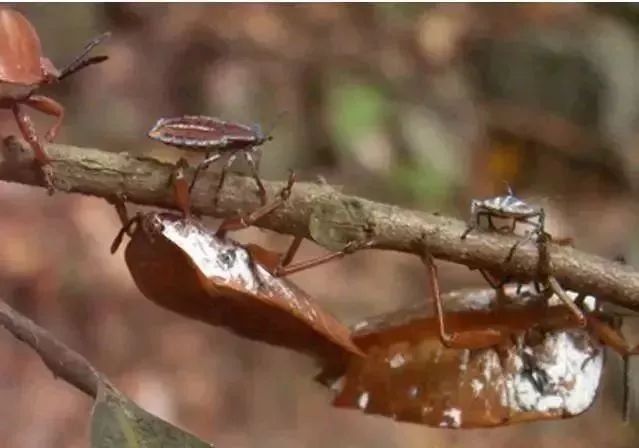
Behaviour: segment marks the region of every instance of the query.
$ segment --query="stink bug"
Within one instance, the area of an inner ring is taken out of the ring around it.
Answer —
[[[282,204],[289,195],[293,182],[293,175],[277,200],[245,216],[224,220],[216,231],[209,230],[196,220],[171,213],[150,213],[139,215],[126,223],[112,245],[112,252],[116,251],[124,234],[129,234],[131,238],[126,248],[125,259],[136,285],[147,298],[159,305],[187,317],[225,328],[243,337],[310,354],[330,364],[350,356],[360,356],[361,352],[350,340],[350,330],[330,314],[323,310],[304,292],[292,282],[283,276],[318,265],[351,252],[360,247],[353,244],[342,251],[302,263],[290,264],[301,242],[297,237],[284,257],[254,244],[243,245],[227,237],[227,232],[247,227]],[[124,215],[121,206],[118,214]],[[179,175],[177,181],[183,182]]]
[[[448,428],[493,427],[528,421],[573,417],[586,411],[593,404],[599,386],[604,358],[600,341],[625,354],[638,352],[628,348],[620,335],[605,324],[597,312],[589,313],[589,329],[570,328],[572,319],[564,307],[544,305],[544,297],[537,296],[533,290],[520,292],[513,286],[504,290],[510,306],[494,311],[497,292],[493,289],[461,290],[444,295],[448,323],[454,331],[467,332],[478,330],[483,334],[486,328],[494,328],[497,333],[506,328],[511,337],[494,346],[483,348],[449,348],[441,344],[441,322],[430,314],[423,305],[368,319],[353,326],[353,340],[367,356],[350,359],[340,370],[332,366],[318,375],[323,382],[331,384],[336,393],[333,406],[358,409],[366,413],[386,416],[401,421]]]
[[[507,185],[507,195],[481,200],[471,200],[471,215],[467,228],[460,238],[464,239],[474,229],[480,227],[480,220],[482,216],[486,217],[490,230],[514,233],[517,223],[525,223],[534,226],[534,233],[538,235],[544,232],[545,213],[543,208],[536,208],[531,206],[514,195],[509,185]],[[497,228],[493,222],[493,218],[511,219],[511,225]]]
[[[49,165],[50,160],[36,133],[33,123],[21,106],[26,105],[46,114],[56,117],[56,121],[45,135],[45,140],[51,142],[56,136],[64,115],[64,107],[50,98],[33,94],[41,86],[57,82],[85,67],[105,61],[107,56],[86,57],[92,48],[108,37],[108,32],[91,41],[77,58],[60,72],[50,60],[42,56],[41,45],[37,32],[26,18],[14,9],[0,8],[0,108],[11,110],[22,134],[33,150],[36,161],[43,167],[45,186],[53,193],[53,174]]]
[[[173,118],[161,118],[148,133],[149,137],[165,144],[181,148],[205,153],[207,157],[198,165],[189,189],[192,190],[200,171],[206,168],[224,155],[229,156],[222,170],[214,197],[216,204],[228,170],[237,157],[239,152],[243,155],[250,167],[258,189],[258,193],[262,204],[266,204],[266,191],[259,176],[258,164],[255,157],[259,146],[273,139],[269,134],[265,136],[257,124],[250,126],[224,121],[217,118],[202,116],[184,116]]]
[[[507,195],[481,200],[471,200],[471,214],[467,227],[461,236],[462,241],[473,230],[481,226],[481,217],[486,217],[489,230],[504,233],[514,234],[518,223],[525,223],[533,226],[533,231],[528,233],[524,238],[516,242],[511,248],[507,256],[506,261],[511,259],[517,247],[534,236],[540,252],[540,269],[544,279],[549,273],[549,261],[547,253],[547,244],[551,237],[545,230],[545,212],[543,208],[535,208],[515,196],[510,187],[507,183]],[[493,279],[492,275],[486,271],[480,269],[481,274],[493,287],[498,288],[510,280],[508,277],[500,282]],[[496,227],[493,218],[510,220],[510,225]],[[558,241],[561,244],[571,244],[570,238]],[[539,283],[534,284],[539,290]]]

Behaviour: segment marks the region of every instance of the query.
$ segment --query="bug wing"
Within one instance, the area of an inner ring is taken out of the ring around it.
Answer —
[[[161,118],[149,132],[148,136],[153,139],[172,146],[200,149],[221,149],[236,141],[250,142],[256,139],[250,127],[239,124],[227,122],[213,117],[201,116],[184,116],[172,118]]]
[[[580,414],[590,407],[596,395],[601,375],[603,352],[596,341],[583,329],[549,331],[534,339],[520,337],[519,343],[497,349],[465,350],[445,348],[439,341],[437,323],[422,306],[368,319],[353,326],[353,340],[367,356],[350,360],[339,368],[331,366],[318,376],[323,383],[331,385],[336,394],[333,403],[336,407],[357,409],[363,412],[428,426],[455,428],[488,427],[526,421],[563,418]],[[452,330],[503,322],[504,309],[500,313],[465,311],[447,313],[447,322]],[[491,295],[485,290],[449,294],[451,298],[479,306]],[[526,328],[524,316],[530,316],[530,310],[515,309],[507,312],[506,321],[520,322],[521,328]],[[533,322],[541,322],[542,314],[534,316]],[[555,325],[555,319],[550,318],[543,324]]]
[[[29,85],[36,84],[42,80],[43,75],[41,65],[41,44],[36,31],[28,20],[19,12],[3,7],[0,11],[0,81]]]
[[[493,350],[475,351],[448,349],[442,346],[436,337],[428,337],[415,344],[393,338],[387,339],[382,336],[377,343],[365,348],[366,357],[351,361],[345,375],[336,382],[336,395],[332,404],[337,407],[357,409],[365,413],[385,416],[400,421],[424,424],[428,426],[453,428],[486,427],[498,425],[509,417],[509,409],[501,403],[501,397],[505,395],[505,383],[500,375],[501,369],[497,353]],[[435,332],[435,320],[424,323]]]
[[[293,339],[300,338],[296,333],[304,334],[310,329],[315,336],[311,339],[315,339],[322,343],[311,342],[310,338],[308,346],[315,346],[324,361],[332,362],[336,359],[342,359],[344,354],[360,356],[363,354],[352,341],[350,329],[331,314],[324,310],[305,292],[291,281],[285,278],[276,278],[259,266],[263,283],[257,296],[262,301],[272,308],[276,309],[281,318],[273,319],[273,325],[293,319],[296,323],[291,329],[298,327],[304,331],[294,330],[286,337]],[[325,344],[328,349],[322,348]],[[301,346],[308,345],[304,342]]]
[[[146,235],[143,230],[136,230],[126,249],[127,264],[139,288],[147,298],[164,307],[191,318],[203,321],[211,325],[223,327],[243,337],[310,354],[330,364],[336,359],[342,360],[360,352],[350,339],[350,330],[311,300],[309,296],[287,280],[274,277],[258,264],[250,264],[251,258],[245,248],[231,240],[220,240],[200,224],[182,220],[173,216],[152,214],[144,220],[154,222],[145,226],[160,229],[155,235]]]

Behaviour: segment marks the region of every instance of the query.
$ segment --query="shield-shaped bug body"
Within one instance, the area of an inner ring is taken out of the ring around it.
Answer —
[[[504,196],[499,196],[492,198],[481,200],[471,200],[471,214],[468,226],[461,238],[464,239],[470,231],[480,226],[481,217],[487,218],[489,229],[494,231],[514,233],[517,223],[525,223],[533,226],[535,234],[541,234],[544,230],[545,214],[543,209],[533,207],[515,196],[509,186],[508,189],[508,194]],[[511,225],[508,226],[496,227],[493,222],[493,218],[511,219]]]
[[[227,237],[227,232],[248,227],[283,203],[288,197],[295,178],[291,172],[288,184],[282,191],[278,200],[264,206],[250,214],[224,220],[216,231],[212,231],[196,220],[170,213],[150,213],[128,220],[123,204],[119,204],[118,212],[125,225],[114,241],[112,252],[116,251],[125,232],[131,237],[125,252],[126,262],[137,286],[146,297],[157,304],[187,317],[225,328],[243,337],[311,354],[329,365],[342,362],[350,356],[360,356],[361,352],[350,340],[350,330],[330,314],[324,311],[303,291],[283,276],[311,268],[340,257],[366,245],[349,245],[344,250],[311,260],[291,264],[302,238],[295,238],[286,254],[282,255],[253,244],[243,245]],[[175,183],[184,182],[178,178]]]
[[[336,395],[332,404],[338,407],[357,409],[366,413],[386,416],[395,420],[448,428],[493,427],[528,421],[573,417],[585,411],[594,403],[600,381],[604,357],[599,338],[606,342],[621,341],[620,336],[609,329],[602,333],[596,328],[568,328],[572,319],[565,307],[556,306],[546,307],[532,290],[526,298],[517,297],[517,287],[505,288],[512,306],[495,311],[496,292],[492,289],[455,291],[444,296],[448,322],[453,331],[508,327],[513,338],[493,347],[464,349],[447,347],[441,344],[439,322],[423,305],[368,319],[353,326],[353,340],[367,357],[352,359],[342,370],[343,375],[330,374]],[[592,322],[602,323],[596,315],[591,314]],[[319,376],[325,382],[329,382],[325,372]]]
[[[531,206],[514,195],[511,189],[507,184],[507,195],[481,200],[472,200],[470,217],[467,227],[461,236],[462,241],[473,230],[481,226],[481,218],[484,217],[487,221],[489,231],[514,234],[518,222],[533,226],[533,230],[527,233],[525,237],[516,242],[511,248],[506,258],[506,262],[510,261],[519,245],[534,237],[540,252],[540,272],[548,273],[549,269],[547,254],[547,244],[551,237],[545,230],[545,209]],[[500,287],[511,279],[494,279],[492,274],[480,269],[483,276],[493,287]],[[492,219],[509,220],[511,224],[497,227]],[[566,239],[562,244],[569,244],[570,239]],[[547,264],[542,266],[543,262]],[[535,284],[539,287],[539,283]]]
[[[286,278],[278,277],[268,270],[268,264],[278,256],[262,248],[258,250],[253,246],[246,247],[228,238],[220,238],[197,221],[183,219],[176,215],[167,213],[143,215],[126,248],[125,259],[136,285],[147,298],[159,305],[187,317],[225,328],[243,337],[310,354],[322,360],[342,359],[348,354],[359,355],[359,351],[350,339],[350,331],[333,316],[320,308],[307,294]]]
[[[215,193],[215,202],[222,188],[227,171],[240,153],[244,156],[250,167],[257,186],[262,204],[266,203],[266,192],[259,175],[256,156],[259,146],[272,139],[272,136],[265,136],[258,125],[249,126],[221,120],[217,118],[204,116],[184,116],[173,118],[161,118],[148,133],[149,137],[162,143],[184,149],[202,152],[206,154],[205,159],[198,165],[192,181],[190,187],[192,189],[201,170],[204,169],[224,155],[229,156],[221,172],[220,177]]]
[[[41,44],[37,32],[26,18],[18,12],[9,8],[0,8],[0,108],[10,109],[13,113],[21,133],[33,150],[35,158],[43,168],[45,176],[44,181],[50,192],[54,191],[53,182],[53,174],[49,165],[49,159],[39,138],[36,133],[33,123],[21,105],[25,105],[51,116],[56,117],[56,121],[45,135],[45,141],[52,141],[57,134],[63,118],[64,107],[47,96],[35,95],[35,91],[41,86],[59,81],[87,66],[102,62],[108,58],[104,56],[86,57],[93,47],[109,36],[107,32],[89,43],[78,57],[63,70],[58,70],[49,59],[42,56]]]

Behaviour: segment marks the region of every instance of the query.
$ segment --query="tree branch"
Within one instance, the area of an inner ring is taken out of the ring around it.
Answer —
[[[35,323],[12,308],[0,299],[0,326],[5,328],[18,339],[25,343],[37,352],[44,363],[56,378],[61,378],[81,391],[93,398],[97,397],[99,383],[110,385],[105,376],[100,373],[82,356],[72,350],[53,336],[46,330],[40,327]]]
[[[504,262],[512,245],[518,240],[514,237],[473,231],[466,240],[459,240],[466,224],[458,220],[427,213],[412,211],[343,194],[326,185],[300,182],[295,185],[292,195],[284,205],[257,223],[257,226],[292,235],[311,237],[312,223],[319,209],[338,212],[343,209],[356,210],[359,218],[353,225],[369,231],[375,239],[377,248],[398,251],[420,255],[427,251],[437,258],[463,264],[470,267],[487,269],[497,274],[523,280],[534,278],[538,267],[538,251],[532,243],[520,246],[509,263]],[[48,145],[47,150],[51,157],[58,187],[67,191],[108,198],[123,192],[131,202],[167,208],[175,208],[169,181],[174,166],[153,159],[106,152],[101,150],[60,145]],[[570,248],[551,244],[549,248],[551,272],[564,287],[581,292],[639,311],[639,273],[633,268]],[[212,194],[218,179],[218,174],[209,170],[202,175],[193,194],[193,208],[195,212],[216,217],[230,216],[238,210],[249,211],[260,205],[253,180],[248,177],[229,175],[219,202],[218,210],[214,207]],[[0,180],[42,186],[39,171],[34,167],[30,151],[15,140],[0,157]],[[284,182],[264,182],[269,195],[274,195],[284,186]]]

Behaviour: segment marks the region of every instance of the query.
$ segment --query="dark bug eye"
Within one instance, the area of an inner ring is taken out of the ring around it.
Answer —
[[[226,267],[230,267],[231,266],[235,263],[236,257],[235,251],[231,250],[225,250],[227,251],[222,251],[218,256],[219,263]]]

